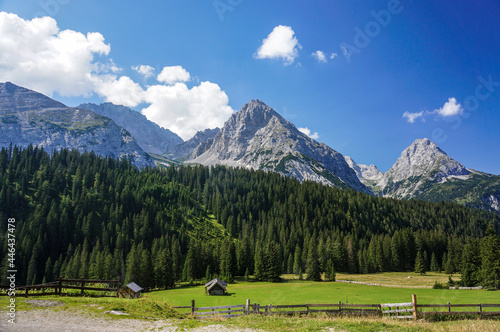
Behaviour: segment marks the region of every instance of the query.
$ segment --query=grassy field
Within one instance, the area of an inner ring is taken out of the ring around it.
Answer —
[[[476,290],[445,290],[421,288],[403,288],[383,287],[333,282],[314,282],[294,280],[294,276],[283,276],[284,281],[280,283],[238,282],[228,286],[229,296],[209,296],[205,295],[203,286],[185,286],[169,290],[146,293],[141,299],[133,300],[112,298],[72,297],[59,297],[55,296],[41,297],[37,299],[63,302],[61,306],[42,310],[59,310],[67,312],[85,312],[91,315],[109,316],[108,310],[118,310],[128,313],[129,316],[112,317],[116,319],[174,319],[174,324],[182,330],[213,324],[222,324],[228,327],[244,327],[260,329],[266,331],[476,331],[500,331],[500,320],[479,320],[475,319],[435,322],[418,321],[414,322],[397,321],[386,318],[327,317],[320,314],[314,317],[299,318],[246,316],[231,320],[203,322],[192,319],[178,319],[183,317],[169,306],[185,306],[190,304],[191,299],[195,299],[197,306],[244,304],[247,298],[253,303],[274,304],[337,303],[375,304],[391,302],[410,302],[412,293],[416,294],[419,304],[443,304],[449,301],[453,304],[466,303],[500,303],[500,291]],[[385,283],[395,285],[429,286],[436,282],[446,282],[449,276],[441,274],[430,274],[422,277],[407,273],[381,273],[369,275],[338,275],[339,279],[353,280],[374,283]],[[39,310],[24,299],[19,297],[16,302],[18,310]],[[0,297],[0,312],[5,311],[8,298]]]
[[[228,286],[229,296],[211,296],[205,295],[203,286],[187,286],[169,290],[153,292],[146,295],[148,298],[165,301],[173,306],[187,306],[193,298],[198,306],[216,306],[223,305],[244,304],[247,298],[253,303],[270,304],[336,303],[340,300],[344,303],[367,304],[376,304],[394,302],[411,302],[411,294],[416,294],[418,302],[422,304],[446,304],[449,300],[452,304],[475,303],[500,303],[500,292],[484,290],[461,290],[414,288],[402,288],[382,287],[334,282],[315,282],[295,280],[291,280],[289,276],[284,276],[284,281],[280,283],[250,282],[238,282]],[[338,275],[338,278],[377,283],[385,282],[391,285],[400,285],[408,286],[409,282],[414,286],[433,285],[435,281],[444,282],[448,281],[448,276],[443,274],[433,274],[426,276],[422,276],[406,273],[382,273],[369,275]],[[407,279],[410,274],[413,279]]]

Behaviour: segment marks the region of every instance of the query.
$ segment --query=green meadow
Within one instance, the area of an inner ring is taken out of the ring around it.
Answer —
[[[152,292],[146,295],[147,298],[164,301],[173,306],[189,306],[193,298],[196,302],[196,306],[214,306],[244,304],[247,298],[253,303],[258,303],[262,305],[273,304],[336,303],[340,302],[358,304],[373,304],[403,302],[411,302],[411,294],[416,294],[418,303],[423,304],[445,304],[449,301],[453,304],[476,303],[500,303],[500,291],[480,290],[463,290],[420,288],[405,288],[370,286],[366,285],[334,282],[318,282],[294,280],[285,280],[279,283],[259,282],[248,282],[240,281],[233,284],[229,284],[227,289],[229,294],[225,296],[210,296],[205,294],[203,285],[195,286],[185,286],[168,290]],[[391,274],[378,274],[384,279],[391,278]],[[397,273],[394,278],[401,277]]]

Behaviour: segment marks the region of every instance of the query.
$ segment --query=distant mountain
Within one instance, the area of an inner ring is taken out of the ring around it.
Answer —
[[[409,147],[404,150],[399,158],[396,162],[377,184],[378,188],[383,195],[399,198],[410,198],[421,192],[425,188],[424,184],[429,183],[442,183],[451,178],[458,178],[463,180],[469,178],[471,171],[461,164],[450,157],[435,144],[428,139],[416,139]]]
[[[93,151],[99,155],[117,158],[130,158],[137,167],[154,166],[153,160],[139,147],[131,134],[108,118],[84,109],[68,107],[61,103],[34,91],[7,82],[0,85],[0,147],[7,147],[11,144],[25,147],[30,144],[42,147],[50,151],[65,148]]]
[[[171,158],[179,158],[187,156],[193,152],[201,143],[205,144],[213,139],[219,132],[221,128],[216,128],[214,129],[206,129],[203,131],[199,131],[190,139],[176,146],[166,154]]]
[[[350,188],[371,194],[371,190],[361,183],[354,172],[345,161],[343,155],[324,144],[317,142],[301,132],[292,124],[264,103],[258,100],[252,100],[238,112],[232,115],[212,141],[202,143],[187,157],[186,161],[206,165],[213,165],[217,164],[273,171],[304,181],[309,180],[344,188]]]
[[[167,129],[162,128],[155,123],[150,121],[142,114],[127,107],[106,103],[101,104],[85,103],[77,107],[90,110],[98,114],[112,119],[115,123],[124,128],[133,135],[140,147],[146,152],[161,155],[170,151],[184,141],[176,134]]]
[[[346,159],[350,165],[355,170],[359,180],[372,189],[374,193],[383,196],[404,199],[412,198],[433,201],[453,201],[474,208],[480,208],[500,213],[500,176],[488,174],[469,169],[449,156],[434,143],[428,139],[418,139],[405,149],[390,170],[384,174],[379,172],[374,166],[359,165]]]
[[[370,188],[376,185],[378,181],[382,179],[384,174],[378,170],[375,165],[371,165],[357,164],[350,156],[344,156],[345,160],[350,167],[354,170],[359,180],[366,186]]]

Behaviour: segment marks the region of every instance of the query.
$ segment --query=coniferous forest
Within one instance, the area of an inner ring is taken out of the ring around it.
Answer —
[[[277,174],[218,166],[210,168],[202,166],[136,169],[129,161],[98,157],[92,153],[64,150],[50,154],[41,149],[31,146],[25,149],[14,147],[0,150],[0,233],[1,273],[4,281],[9,262],[7,234],[8,218],[15,218],[17,283],[22,284],[36,284],[53,280],[54,276],[108,279],[120,276],[123,282],[134,281],[147,289],[172,287],[179,280],[207,279],[217,276],[230,282],[235,276],[253,275],[256,280],[278,281],[281,273],[303,274],[313,280],[320,280],[323,273],[326,279],[333,280],[336,272],[367,273],[382,271],[444,271],[449,274],[462,273],[462,284],[467,286],[480,285],[498,288],[500,284],[500,217],[496,214],[447,202],[433,203],[416,200],[405,201],[376,197],[349,190],[328,187],[312,182],[300,182]]]

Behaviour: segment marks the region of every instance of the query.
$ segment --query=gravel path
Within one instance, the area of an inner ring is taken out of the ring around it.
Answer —
[[[1,316],[0,319],[0,331],[27,332],[98,332],[149,331],[160,331],[164,332],[179,331],[172,321],[166,320],[160,320],[148,321],[133,319],[115,319],[103,317],[95,315],[63,311],[56,311],[49,309],[39,309],[41,310],[19,311],[16,314],[16,324],[8,323],[6,311],[0,311]],[[190,330],[189,331],[212,332],[252,332],[258,330],[250,329],[237,329],[215,324]]]

